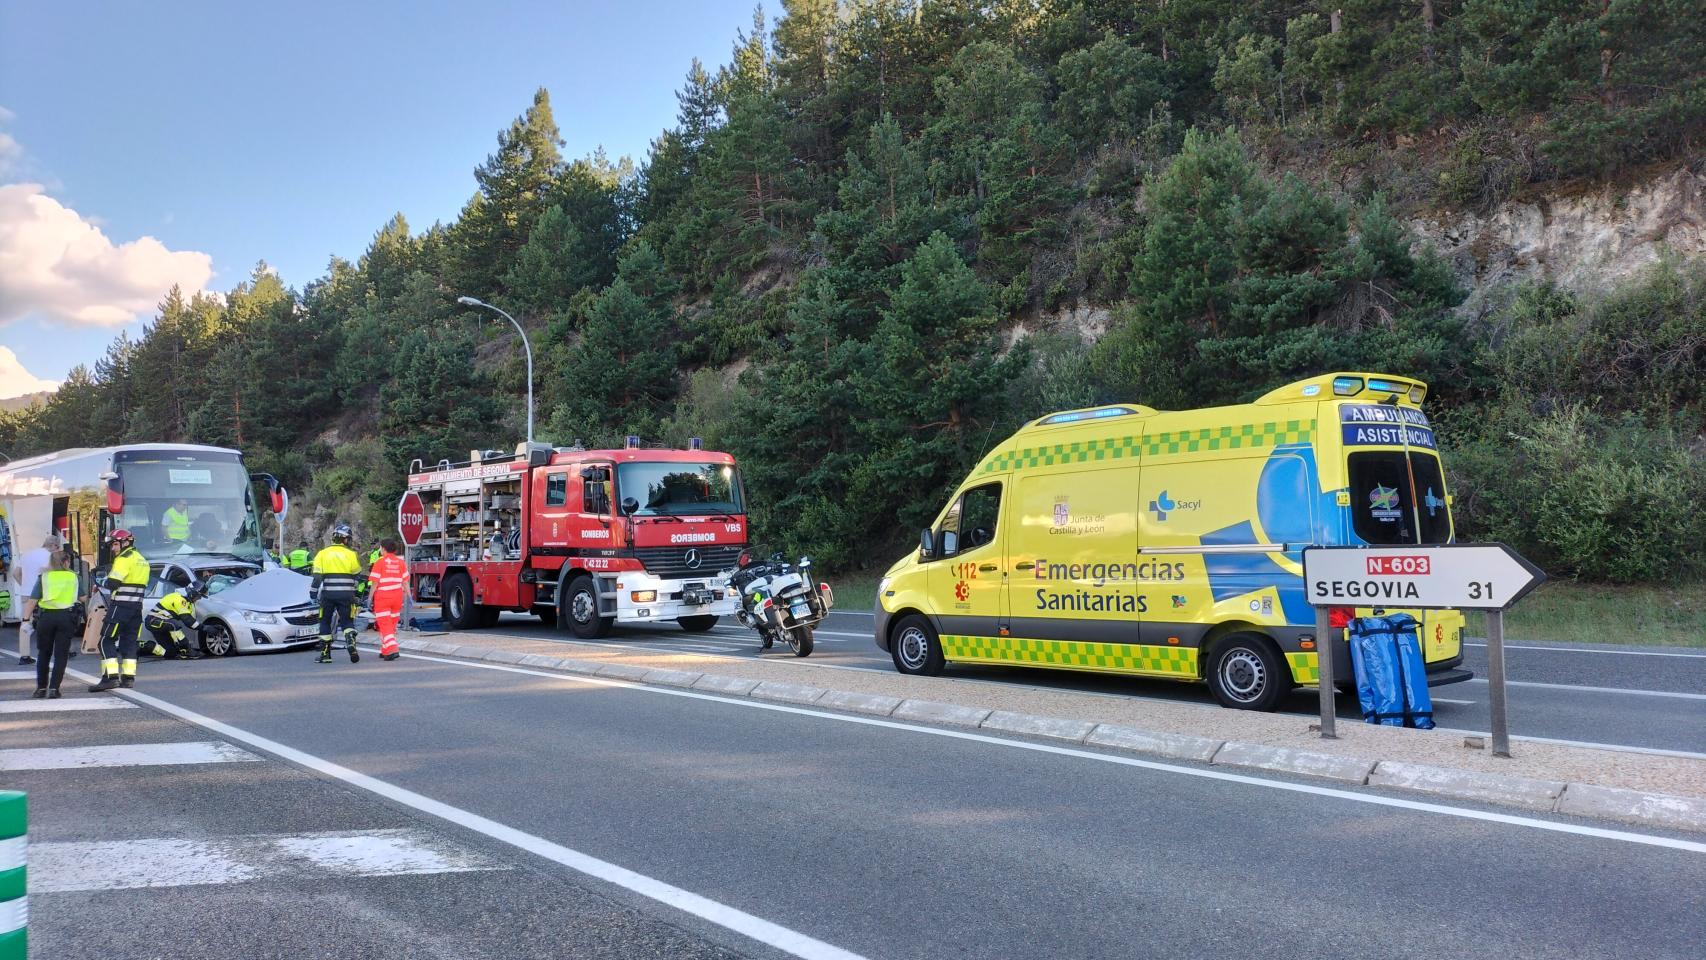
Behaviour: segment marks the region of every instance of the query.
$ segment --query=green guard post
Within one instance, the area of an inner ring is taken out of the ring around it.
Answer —
[[[27,822],[27,796],[21,792],[0,791],[0,960],[24,960],[27,956],[26,836]]]

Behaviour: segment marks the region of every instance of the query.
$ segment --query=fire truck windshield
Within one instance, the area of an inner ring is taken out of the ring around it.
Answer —
[[[739,515],[745,511],[739,473],[731,463],[686,463],[630,462],[617,465],[617,502],[631,498],[640,504],[635,516],[682,516]]]

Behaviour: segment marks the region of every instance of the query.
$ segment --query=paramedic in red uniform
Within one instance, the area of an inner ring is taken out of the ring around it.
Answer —
[[[402,609],[406,579],[406,564],[398,554],[402,546],[396,539],[383,539],[380,544],[381,556],[371,564],[369,576],[373,612],[381,639],[381,659],[389,661],[400,657],[396,632]]]

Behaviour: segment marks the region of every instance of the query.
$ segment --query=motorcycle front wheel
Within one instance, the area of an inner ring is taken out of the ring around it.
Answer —
[[[797,657],[806,657],[812,653],[814,644],[813,632],[810,626],[802,625],[793,628],[787,632],[787,641],[790,648]]]

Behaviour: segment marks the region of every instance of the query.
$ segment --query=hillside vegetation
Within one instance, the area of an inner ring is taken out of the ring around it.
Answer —
[[[1469,291],[1405,229],[1403,216],[1424,209],[1485,209],[1509,197],[1608,181],[1654,165],[1697,165],[1706,125],[1706,22],[1695,0],[1178,0],[1141,4],[1117,0],[790,0],[772,25],[758,13],[721,68],[688,67],[676,118],[639,165],[596,154],[568,160],[544,89],[499,136],[458,219],[418,232],[397,215],[356,262],[333,258],[324,276],[295,291],[263,268],[223,297],[170,295],[141,340],[117,340],[94,370],[76,369],[47,404],[0,417],[0,445],[17,453],[135,439],[237,444],[316,503],[356,510],[371,530],[387,526],[405,465],[520,439],[523,370],[510,328],[455,303],[465,293],[505,306],[534,331],[542,439],[608,444],[629,433],[679,443],[692,434],[743,459],[759,536],[844,568],[885,562],[983,451],[1024,420],[1049,410],[1118,398],[1172,408],[1248,399],[1287,381],[1334,368],[1372,368],[1428,379],[1458,492],[1461,535],[1509,539],[1557,573],[1624,582],[1697,577],[1706,561],[1706,462],[1706,267],[1674,260],[1603,296],[1524,286],[1478,316],[1460,309]],[[1063,321],[1089,307],[1108,320],[1088,327]]]

